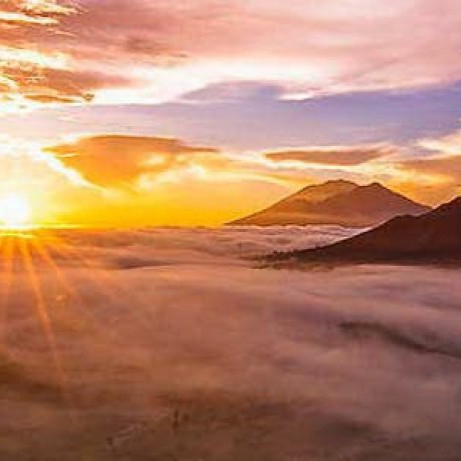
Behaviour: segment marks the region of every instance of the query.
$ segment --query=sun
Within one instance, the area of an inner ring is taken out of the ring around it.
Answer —
[[[15,194],[11,193],[0,198],[0,221],[3,226],[7,228],[19,228],[29,226],[31,223],[31,208],[28,198],[20,194]]]

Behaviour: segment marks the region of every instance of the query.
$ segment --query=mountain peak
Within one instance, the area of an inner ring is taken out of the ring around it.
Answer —
[[[365,188],[363,189],[383,190],[389,190],[389,189],[380,183],[375,181],[367,185],[361,187]]]
[[[336,180],[329,180],[323,183],[319,184],[308,185],[293,195],[301,194],[305,192],[317,191],[334,190],[338,189],[342,191],[346,189],[350,189],[351,190],[355,188],[360,187],[356,183],[341,179]]]
[[[278,202],[266,209],[232,223],[230,224],[267,226],[274,225],[299,225],[320,224],[340,225],[348,227],[369,227],[377,225],[395,216],[406,214],[415,215],[427,212],[429,208],[414,202],[407,198],[388,189],[379,183],[375,182],[365,186],[360,186],[350,181],[340,179],[338,180],[331,180],[321,184],[308,186]]]
[[[378,182],[373,182],[362,186],[358,186],[357,190],[359,190],[363,192],[369,192],[381,194],[384,193],[388,194],[388,193],[396,195],[400,195],[382,184]]]
[[[351,181],[342,179],[338,179],[334,180],[329,180],[322,184],[320,184],[320,186],[331,185],[348,185],[357,187],[359,186],[355,183]]]
[[[437,216],[446,215],[444,216],[452,215],[461,216],[461,196],[459,196],[435,209],[431,214],[433,216]]]

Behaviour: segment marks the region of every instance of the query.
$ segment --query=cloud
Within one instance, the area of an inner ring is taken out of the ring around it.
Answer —
[[[440,177],[441,179],[445,178],[447,182],[461,182],[461,155],[457,156],[447,156],[431,158],[420,158],[399,163],[398,166],[405,170],[434,176],[434,178]]]
[[[394,147],[386,145],[340,147],[336,146],[310,147],[296,151],[226,153],[219,148],[194,146],[184,141],[172,138],[119,135],[98,135],[78,139],[70,143],[46,147],[43,151],[52,155],[68,168],[73,169],[91,183],[104,187],[115,189],[136,189],[140,192],[147,193],[153,189],[155,184],[168,183],[186,187],[198,182],[210,187],[214,184],[226,184],[237,183],[246,184],[258,182],[269,184],[280,184],[292,188],[320,180],[324,176],[347,176],[354,180],[358,177],[365,178],[367,173],[367,162],[397,152]]]
[[[252,81],[279,84],[287,97],[299,98],[338,92],[373,90],[388,90],[440,84],[455,81],[461,74],[456,58],[461,38],[457,32],[461,21],[456,0],[446,0],[442,6],[433,0],[388,2],[385,9],[378,0],[360,0],[339,5],[336,0],[327,0],[320,5],[297,1],[281,7],[279,3],[256,0],[249,2],[234,0],[224,5],[203,0],[192,2],[151,2],[144,0],[89,1],[81,3],[87,12],[69,19],[69,27],[84,31],[79,40],[85,54],[105,62],[109,54],[119,56],[119,64],[126,68],[137,60],[140,72],[131,73],[136,81],[144,72],[145,82],[141,92],[154,101],[171,98],[218,83],[237,81]],[[116,18],[108,13],[113,7],[121,14]],[[111,93],[102,99],[108,101],[116,95]]]
[[[461,129],[442,137],[438,138],[429,138],[420,140],[418,143],[419,146],[430,151],[449,156],[456,156],[461,155]]]
[[[344,166],[351,166],[360,165],[379,158],[395,154],[398,150],[393,147],[385,145],[373,145],[369,146],[344,146],[311,147],[285,151],[269,152],[264,155],[272,161],[283,163],[284,162],[299,162],[309,164],[314,164]]]
[[[279,248],[310,245],[345,237],[345,230],[318,227],[308,230],[304,228],[168,229],[142,229],[135,231],[60,231],[13,244],[30,249],[35,270],[33,278],[19,256],[15,261],[14,293],[10,293],[4,327],[5,347],[1,354],[3,430],[8,443],[0,445],[1,458],[21,461],[30,458],[31,449],[39,459],[81,457],[81,439],[89,457],[122,455],[128,459],[146,460],[146,453],[160,452],[166,457],[216,459],[216,453],[227,459],[252,460],[260,458],[284,461],[294,458],[340,460],[351,455],[357,459],[438,459],[458,453],[461,416],[453,405],[460,392],[459,275],[457,270],[370,266],[342,269],[309,271],[257,269],[238,256]],[[36,318],[36,290],[43,294],[40,306],[47,309],[62,374],[58,374],[50,356],[49,343]],[[51,253],[58,269],[37,250],[36,243],[44,245]],[[73,425],[61,423],[70,406],[78,417]],[[16,415],[31,415],[42,422],[31,427],[30,420]],[[6,236],[2,251],[12,244]],[[237,438],[239,443],[222,443]]]
[[[47,50],[42,46],[42,42],[50,38],[56,42],[59,38],[59,23],[62,18],[73,14],[77,11],[71,6],[52,0],[5,0],[0,7],[0,99],[2,111],[19,107],[26,107],[41,97],[61,101],[73,100],[87,100],[88,96],[79,91],[72,78],[66,82],[68,89],[63,95],[59,88],[64,84],[63,79],[58,79],[60,84],[56,86],[56,78],[53,79],[50,75],[66,71],[69,65],[67,56],[58,50]]]
[[[419,150],[411,157],[394,163],[396,179],[403,174],[403,180],[407,182],[405,188],[412,191],[430,203],[438,204],[452,199],[461,193],[461,130],[454,132],[439,138],[427,138],[417,141],[415,147]]]
[[[395,170],[394,178],[390,178],[390,182],[400,183],[397,188],[415,198],[420,200],[425,203],[436,205],[449,201],[461,194],[461,156],[441,156],[432,158],[420,158],[399,162],[394,165]]]
[[[46,148],[45,152],[52,154],[58,158],[64,165],[77,171],[89,181],[95,184],[106,187],[131,187],[144,174],[158,174],[163,173],[188,163],[188,157],[203,155],[207,156],[217,154],[217,150],[211,148],[190,146],[176,139],[168,138],[145,137],[114,135],[107,135],[79,139],[75,143],[58,145]]]
[[[445,178],[449,181],[461,182],[461,129],[454,132],[438,138],[427,138],[419,140],[416,144],[419,148],[429,151],[429,155],[420,156],[412,159],[403,161],[399,163],[400,167],[406,170],[410,170],[440,177]]]
[[[461,78],[461,66],[457,57],[461,42],[461,14],[456,0],[404,0],[387,2],[385,8],[380,0],[359,0],[344,3],[328,0],[318,4],[295,1],[282,7],[279,2],[262,0],[219,2],[204,0],[175,2],[140,0],[81,0],[73,5],[55,1],[23,2],[10,0],[0,13],[4,48],[38,50],[42,57],[66,57],[65,67],[79,80],[79,74],[95,73],[99,76],[98,82],[90,82],[65,96],[75,101],[87,101],[94,93],[96,102],[114,104],[159,102],[179,99],[210,86],[238,82],[254,82],[279,87],[283,98],[299,99],[343,92],[408,89],[453,83]],[[38,60],[16,60],[13,65],[29,70],[28,79],[36,77],[45,66]],[[23,81],[11,80],[7,75],[11,66],[4,61],[2,72],[9,83],[20,84],[15,94],[29,92]],[[52,84],[47,86],[45,77],[42,91],[57,94]]]

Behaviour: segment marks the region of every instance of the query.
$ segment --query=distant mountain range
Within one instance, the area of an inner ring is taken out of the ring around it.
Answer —
[[[393,217],[400,215],[419,215],[427,212],[432,209],[420,204],[390,190],[378,183],[362,186],[349,181],[339,180],[329,181],[320,185],[309,186],[263,210],[228,224],[233,225],[255,225],[260,226],[283,225],[318,225],[325,224],[352,227],[371,227],[382,223]]]
[[[461,263],[461,196],[451,202],[421,216],[403,216],[397,217],[376,228],[353,237],[325,247],[293,252],[289,254],[275,255],[270,259],[281,260],[293,259],[304,262],[364,263],[369,262],[448,263]]]

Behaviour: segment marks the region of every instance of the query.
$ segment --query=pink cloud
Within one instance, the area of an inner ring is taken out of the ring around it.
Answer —
[[[270,0],[231,0],[225,3],[208,0],[180,1],[175,2],[142,0],[80,0],[75,8],[70,9],[65,2],[43,2],[56,10],[35,11],[20,9],[18,1],[10,1],[6,13],[16,12],[33,19],[19,26],[11,19],[0,17],[1,42],[21,47],[25,38],[45,53],[62,52],[69,58],[68,65],[80,82],[82,74],[99,75],[97,83],[86,78],[84,88],[79,87],[73,97],[96,93],[96,102],[157,102],[181,98],[184,94],[215,84],[237,81],[247,81],[276,84],[283,89],[285,97],[298,98],[334,93],[370,90],[398,90],[451,83],[461,78],[461,63],[458,58],[461,41],[461,11],[458,0],[391,0],[384,3],[379,0],[357,0],[345,2],[326,0],[320,3],[296,0],[286,3]],[[60,22],[59,34],[50,33],[50,26],[32,23],[43,20]]]
[[[461,65],[457,59],[461,41],[461,13],[457,0],[410,0],[382,2],[375,0],[358,0],[351,2],[326,1],[319,3],[296,1],[281,5],[278,1],[255,0],[248,2],[233,0],[224,4],[204,0],[154,3],[144,0],[85,0],[81,3],[84,13],[66,19],[66,24],[78,36],[79,54],[90,60],[97,59],[110,66],[114,58],[128,69],[129,63],[144,69],[169,68],[169,73],[184,92],[213,83],[237,80],[272,82],[280,84],[292,96],[352,91],[401,89],[451,82],[461,77]],[[147,73],[145,85],[165,82],[155,73]]]

